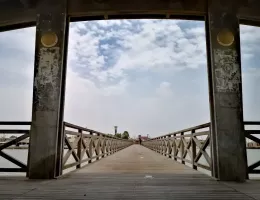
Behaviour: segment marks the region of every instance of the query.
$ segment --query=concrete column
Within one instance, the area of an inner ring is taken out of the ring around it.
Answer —
[[[37,4],[36,36],[35,59],[33,98],[32,122],[30,134],[30,144],[28,164],[28,174],[30,179],[51,179],[62,174],[61,163],[63,151],[63,141],[64,137],[62,129],[63,129],[63,115],[65,90],[66,62],[68,31],[68,19],[66,9],[66,2],[63,0],[50,1],[42,0]]]
[[[212,155],[213,159],[212,161],[213,175],[220,180],[227,181],[245,181],[247,174],[247,168],[246,149],[244,133],[243,117],[242,96],[241,65],[240,44],[239,21],[236,14],[236,9],[239,3],[235,0],[226,1],[220,0],[222,1],[210,1],[208,8],[208,14],[206,22],[206,31],[209,68],[209,86],[212,129],[211,133]]]

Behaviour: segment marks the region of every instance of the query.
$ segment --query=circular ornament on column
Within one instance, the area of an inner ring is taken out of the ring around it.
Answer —
[[[56,45],[58,41],[58,37],[57,37],[56,33],[52,32],[46,32],[48,33],[44,33],[41,37],[41,42],[44,47],[48,47],[48,48],[52,47]]]
[[[229,30],[228,29],[224,29],[220,31],[217,36],[217,40],[220,45],[225,46],[230,46],[232,45],[234,41],[234,37],[233,33]]]

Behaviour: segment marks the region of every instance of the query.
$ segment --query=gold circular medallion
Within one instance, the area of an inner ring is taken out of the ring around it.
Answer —
[[[46,32],[48,33],[44,33],[41,38],[41,42],[43,46],[48,47],[52,47],[56,45],[58,41],[58,39],[57,35],[53,32]]]
[[[220,31],[217,36],[217,40],[220,45],[225,46],[231,46],[233,44],[234,40],[234,36],[232,32],[227,29],[224,29]]]

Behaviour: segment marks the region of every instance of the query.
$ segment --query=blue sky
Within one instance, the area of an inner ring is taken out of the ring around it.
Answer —
[[[65,120],[69,122],[88,127],[104,132],[113,132],[113,125],[119,125],[119,131],[128,130],[131,135],[146,134],[154,136],[163,134],[209,121],[209,111],[207,77],[204,22],[173,20],[114,20],[112,21],[95,21],[71,23],[70,32],[66,97]],[[2,99],[0,107],[0,120],[31,120],[31,114],[35,31],[35,27],[0,33],[0,94]],[[259,62],[260,28],[245,26],[241,26],[241,36],[242,56],[244,116],[245,120],[260,120],[260,95],[257,90],[260,80],[260,71]]]

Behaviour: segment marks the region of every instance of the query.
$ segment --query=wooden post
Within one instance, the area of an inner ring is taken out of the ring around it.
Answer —
[[[167,154],[168,148],[167,147],[168,145],[167,136],[164,137],[164,143],[163,141],[164,147],[164,156],[168,155]]]
[[[177,149],[176,142],[177,141],[176,138],[176,134],[174,134],[173,137],[174,137],[173,144],[173,148],[174,152],[173,150],[174,160],[177,161],[176,154]]]
[[[100,138],[101,137],[99,133],[98,135],[97,133],[98,139],[95,149],[97,150],[95,150],[97,158],[96,156],[96,160],[97,160],[101,159],[99,158],[100,156],[100,141],[101,143]]]
[[[106,142],[106,138],[104,137],[102,137],[102,155],[103,153],[102,158],[104,158],[106,154],[106,147],[105,149],[106,145],[105,147]]]
[[[89,159],[88,163],[92,163],[93,153],[93,142],[94,142],[92,138],[90,138],[89,147],[89,155],[90,159],[89,157],[90,161]],[[91,132],[88,134],[93,135],[93,133]]]
[[[183,138],[184,133],[183,132],[179,135],[183,136],[180,138],[181,146],[181,163],[184,164],[185,164],[184,157],[184,145],[183,140],[185,140],[184,136]]]
[[[168,158],[172,158],[171,153],[172,155],[172,146],[170,138],[171,138],[171,135],[169,135],[168,138]]]
[[[207,42],[210,59],[209,68],[210,73],[209,77],[211,112],[211,120],[214,128],[211,131],[211,138],[213,163],[214,176],[220,180],[227,181],[245,181],[247,176],[247,165],[246,150],[243,121],[242,92],[241,67],[240,42],[239,21],[237,17],[237,9],[239,5],[239,1],[233,0],[228,1],[209,1],[206,31]]]
[[[163,139],[164,137],[159,138],[161,139],[161,154],[164,155],[164,143]]]
[[[77,168],[81,168],[82,154],[81,155],[82,149],[82,145],[83,135],[82,130],[78,130],[78,131],[80,134],[79,138],[80,136],[80,138],[77,145],[77,155],[79,159],[80,163],[75,167]]]
[[[36,32],[35,62],[34,75],[33,100],[32,118],[32,122],[30,134],[30,141],[28,163],[28,175],[30,179],[51,179],[61,175],[62,171],[61,167],[63,150],[63,142],[64,138],[63,131],[63,116],[65,87],[67,43],[68,37],[68,18],[66,10],[66,0],[48,1],[43,0],[38,2],[37,9]]]
[[[193,135],[195,132],[194,128],[191,132],[192,136],[191,135],[191,140],[192,154],[192,159],[191,157],[192,165],[193,169],[197,170],[197,166],[195,165],[195,161],[194,160],[197,154],[196,153],[196,144],[194,140],[193,139]]]

